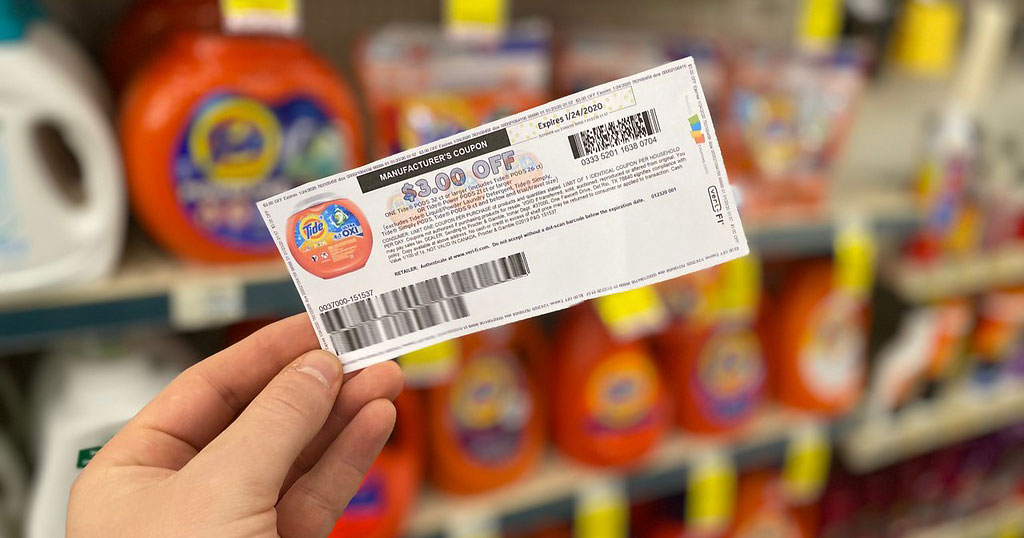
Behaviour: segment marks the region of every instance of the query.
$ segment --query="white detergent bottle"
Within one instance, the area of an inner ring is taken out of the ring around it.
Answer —
[[[66,342],[46,357],[36,373],[32,397],[34,430],[29,440],[35,459],[35,473],[24,524],[24,538],[60,538],[65,536],[66,509],[72,484],[97,451],[180,372],[196,359],[194,354],[178,341],[166,336],[139,333],[126,338],[104,339],[97,337],[83,337]]]
[[[34,9],[24,0],[0,0],[0,183],[0,296],[94,279],[111,273],[120,255],[126,221],[123,176],[115,135],[107,112],[109,106],[95,70],[56,28],[34,17]],[[64,156],[56,140],[62,140],[73,159]],[[69,160],[78,165],[66,166]]]

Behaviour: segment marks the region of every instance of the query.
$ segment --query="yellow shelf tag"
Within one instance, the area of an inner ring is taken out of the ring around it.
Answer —
[[[1001,526],[996,534],[996,538],[1024,538],[1024,525],[1019,520],[1014,522],[1009,522]]]
[[[815,50],[826,49],[834,45],[837,41],[842,28],[843,10],[843,0],[803,0],[801,14],[798,27],[798,41],[805,47]]]
[[[720,452],[715,451],[708,454],[700,459],[690,471],[686,496],[686,519],[688,529],[698,535],[713,535],[726,530],[732,520],[736,501],[737,475],[734,463]]]
[[[753,254],[721,264],[720,288],[717,293],[720,304],[720,309],[725,311],[744,314],[752,314],[756,311],[760,298],[760,268],[759,261]]]
[[[615,339],[623,341],[643,337],[658,331],[667,323],[668,313],[657,292],[651,287],[642,287],[631,290],[594,299],[593,303],[599,316]]]
[[[817,500],[826,485],[831,461],[831,444],[828,436],[823,427],[817,424],[811,424],[797,429],[790,439],[787,447],[782,476],[784,490],[789,500],[795,504],[804,504]]]
[[[460,349],[459,341],[454,339],[441,342],[403,355],[397,359],[404,372],[406,385],[410,387],[419,388],[431,386],[447,381],[452,377],[456,368]]]
[[[629,534],[629,506],[628,497],[624,486],[620,480],[609,479],[595,484],[587,484],[578,497],[576,503],[574,518],[573,532],[575,538],[627,538]]]
[[[855,297],[864,297],[869,294],[874,281],[877,250],[875,237],[867,227],[858,222],[847,222],[838,227],[834,243],[835,279],[837,287],[841,290]]]
[[[266,33],[286,35],[295,35],[301,30],[301,0],[220,0],[220,5],[226,31],[230,33]]]
[[[460,38],[497,39],[505,32],[508,22],[508,2],[504,0],[444,0],[444,20],[446,32],[453,37]]]

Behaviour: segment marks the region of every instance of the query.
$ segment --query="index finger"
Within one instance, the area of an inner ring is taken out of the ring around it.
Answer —
[[[247,338],[191,367],[174,380],[156,398],[140,411],[108,445],[113,449],[106,452],[118,454],[114,463],[124,465],[143,465],[178,470],[230,424],[274,376],[303,353],[320,347],[307,314],[299,314],[264,327]]]

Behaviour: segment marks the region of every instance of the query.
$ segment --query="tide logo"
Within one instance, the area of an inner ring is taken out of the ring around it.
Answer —
[[[320,239],[326,234],[326,227],[324,222],[320,216],[316,215],[311,215],[302,219],[299,224],[300,233],[303,239],[307,241],[312,241]]]
[[[691,129],[691,135],[697,144],[702,144],[706,142],[706,139],[702,130],[702,125],[698,116],[699,115],[694,114],[687,119]]]
[[[247,185],[262,181],[277,165],[282,148],[282,134],[280,125],[274,113],[264,104],[252,99],[228,96],[216,99],[204,106],[197,115],[189,130],[187,142],[190,155],[196,167],[201,170],[213,181],[235,185]]]

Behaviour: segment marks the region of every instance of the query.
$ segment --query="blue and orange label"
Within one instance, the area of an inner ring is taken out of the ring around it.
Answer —
[[[471,359],[463,368],[454,381],[450,393],[450,408],[453,431],[461,448],[470,459],[486,465],[502,465],[515,457],[520,451],[526,436],[526,428],[535,410],[524,372],[513,356],[487,354]]]
[[[365,236],[363,225],[358,218],[347,208],[339,204],[330,204],[322,212],[306,215],[298,220],[294,233],[295,246],[301,249],[309,251],[351,237],[361,237]]]
[[[753,411],[759,402],[765,374],[760,344],[756,335],[752,330],[735,327],[723,326],[713,332],[705,343],[695,364],[696,374],[693,378],[695,394],[709,421],[728,423],[743,418]]]
[[[186,126],[171,163],[173,174],[176,179],[178,201],[195,226],[217,240],[235,247],[258,249],[271,247],[272,240],[254,205],[258,201],[306,182],[338,172],[353,164],[353,156],[346,154],[348,145],[338,126],[321,106],[311,98],[298,96],[273,104],[236,94],[219,94],[208,99],[198,107]]]
[[[659,391],[657,372],[652,360],[644,354],[630,350],[611,355],[599,364],[592,373],[585,389],[585,405],[589,415],[588,426],[598,432],[626,432],[642,427],[654,419]]]

